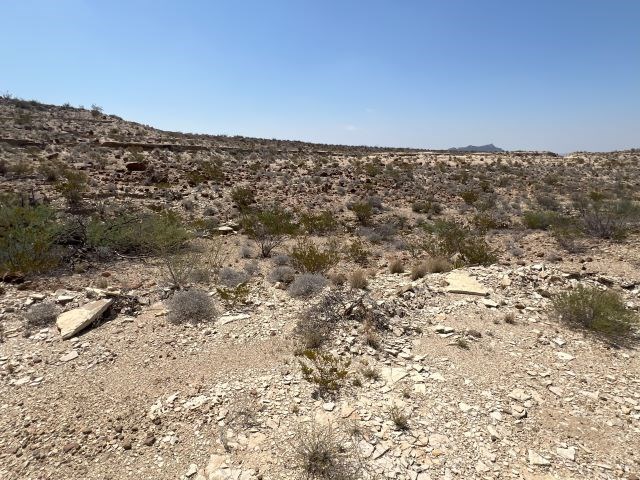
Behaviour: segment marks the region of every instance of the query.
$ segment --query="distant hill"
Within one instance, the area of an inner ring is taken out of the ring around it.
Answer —
[[[504,152],[504,150],[492,144],[489,144],[480,146],[469,145],[465,147],[454,148],[450,148],[449,151],[458,152],[476,152],[491,153]]]

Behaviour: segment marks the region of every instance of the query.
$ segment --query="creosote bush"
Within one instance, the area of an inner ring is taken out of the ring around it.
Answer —
[[[320,212],[306,212],[301,214],[299,220],[300,225],[307,233],[312,234],[323,235],[334,231],[338,228],[338,223],[335,218],[334,214],[329,211],[325,210]]]
[[[260,247],[262,257],[266,258],[270,256],[272,251],[281,244],[288,236],[293,235],[297,232],[298,226],[294,221],[291,213],[277,207],[273,207],[248,214],[244,216],[241,222],[244,229],[248,236],[255,240]]]
[[[94,249],[103,248],[123,254],[146,255],[163,255],[176,252],[189,238],[189,233],[182,225],[177,216],[173,213],[151,214],[128,214],[124,213],[116,216],[101,218],[95,217],[90,220],[86,230],[87,244]]]
[[[340,259],[337,246],[332,241],[325,247],[320,247],[315,243],[308,239],[300,239],[291,249],[289,253],[293,266],[303,273],[323,273],[327,271],[338,263]]]
[[[562,320],[574,326],[580,326],[598,333],[614,337],[620,337],[629,333],[633,325],[637,323],[638,317],[634,312],[626,308],[623,299],[616,292],[609,290],[601,290],[596,287],[579,286],[575,289],[558,295],[553,299],[553,307]]]
[[[205,291],[192,289],[177,292],[171,297],[166,302],[169,309],[168,320],[173,323],[179,324],[188,322],[192,323],[213,322],[218,313],[213,300]]]
[[[359,223],[363,225],[368,225],[370,222],[373,215],[373,207],[370,202],[364,201],[354,202],[350,207],[351,211],[354,213]]]
[[[0,276],[7,274],[28,274],[45,272],[57,266],[61,258],[61,251],[57,243],[63,229],[56,217],[54,210],[44,205],[33,206],[13,198],[3,197],[0,201]]]
[[[302,372],[303,378],[307,381],[315,385],[319,394],[322,396],[335,394],[343,387],[347,377],[350,361],[336,356],[330,352],[321,350],[306,349],[302,354],[302,358],[299,361]]]
[[[429,238],[423,242],[422,247],[425,250],[433,257],[442,257],[449,258],[457,256],[460,263],[468,265],[490,265],[498,259],[487,243],[482,235],[477,234],[468,228],[454,222],[438,220],[432,224],[424,226],[425,230],[429,233]]]

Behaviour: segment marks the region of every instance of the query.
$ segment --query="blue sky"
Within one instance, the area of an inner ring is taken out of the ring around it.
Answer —
[[[0,91],[55,104],[101,105],[107,113],[170,130],[367,145],[443,148],[491,142],[508,149],[549,149],[559,152],[640,148],[640,0],[370,0],[170,1],[146,0],[3,0],[0,34]]]

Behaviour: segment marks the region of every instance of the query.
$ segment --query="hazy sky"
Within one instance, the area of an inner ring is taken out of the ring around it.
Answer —
[[[289,0],[170,1],[147,0],[3,0],[1,6],[0,49],[0,91],[49,103],[98,104],[108,113],[169,130],[354,144],[442,148],[492,142],[507,149],[546,149],[562,152],[577,150],[606,150],[640,147],[640,0]]]

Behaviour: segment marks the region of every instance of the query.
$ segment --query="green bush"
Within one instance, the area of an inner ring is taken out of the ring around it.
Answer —
[[[479,198],[479,194],[476,190],[470,189],[466,189],[468,190],[463,190],[460,194],[460,196],[466,204],[471,205],[473,205]]]
[[[438,203],[432,200],[417,200],[412,203],[412,211],[416,213],[428,214],[432,214],[436,215],[442,213],[442,206]]]
[[[242,220],[242,226],[248,236],[255,240],[260,246],[262,258],[269,257],[272,251],[283,242],[285,238],[296,233],[298,229],[298,225],[294,222],[293,217],[290,212],[277,207],[273,207],[245,215]]]
[[[62,173],[63,179],[56,184],[56,189],[65,199],[68,205],[71,210],[76,210],[81,207],[84,192],[87,190],[87,179],[85,173],[67,170]]]
[[[51,208],[42,205],[36,206],[22,205],[11,198],[0,199],[0,274],[28,274],[44,272],[53,268],[57,265],[61,257],[61,253],[56,243],[62,229],[61,224],[57,221],[55,213]]]
[[[368,264],[371,253],[364,242],[360,239],[356,238],[344,249],[344,253],[348,259],[362,266],[366,266]]]
[[[300,225],[308,234],[325,234],[336,230],[338,225],[334,215],[332,212],[326,210],[317,213],[309,212],[301,213],[299,221]]]
[[[523,222],[526,227],[532,229],[538,229],[545,230],[555,225],[560,223],[561,216],[556,212],[545,210],[530,210],[523,213]]]
[[[623,299],[616,292],[609,290],[604,291],[594,287],[579,286],[574,290],[559,294],[553,300],[553,307],[562,320],[574,326],[581,326],[593,331],[610,336],[621,336],[627,334],[638,320],[636,314],[625,307]]]
[[[459,263],[469,265],[490,265],[497,260],[495,252],[491,249],[482,236],[475,233],[468,228],[454,222],[439,220],[432,224],[424,225],[425,230],[430,234],[429,238],[423,242],[422,247],[433,257],[449,257],[459,256]]]
[[[162,255],[175,252],[189,239],[189,234],[179,221],[177,215],[170,213],[163,213],[159,214],[122,214],[118,216],[103,219],[92,218],[87,226],[87,245],[95,249],[104,248],[123,254],[148,255]]]
[[[338,263],[340,259],[337,246],[333,243],[328,244],[325,248],[320,247],[316,244],[308,239],[300,239],[291,249],[289,253],[293,266],[303,273],[323,273],[327,271]]]
[[[334,394],[344,385],[348,372],[350,361],[336,356],[327,351],[307,349],[302,354],[304,360],[300,360],[300,364],[302,372],[303,378],[307,381],[315,385],[321,395]]]
[[[370,202],[363,201],[359,201],[361,202],[356,202],[350,206],[351,211],[355,214],[357,219],[360,224],[365,225],[369,224],[373,215],[373,208]]]
[[[255,198],[253,190],[245,187],[234,187],[231,192],[231,197],[233,202],[238,208],[242,212],[247,211],[251,205],[255,204]]]

